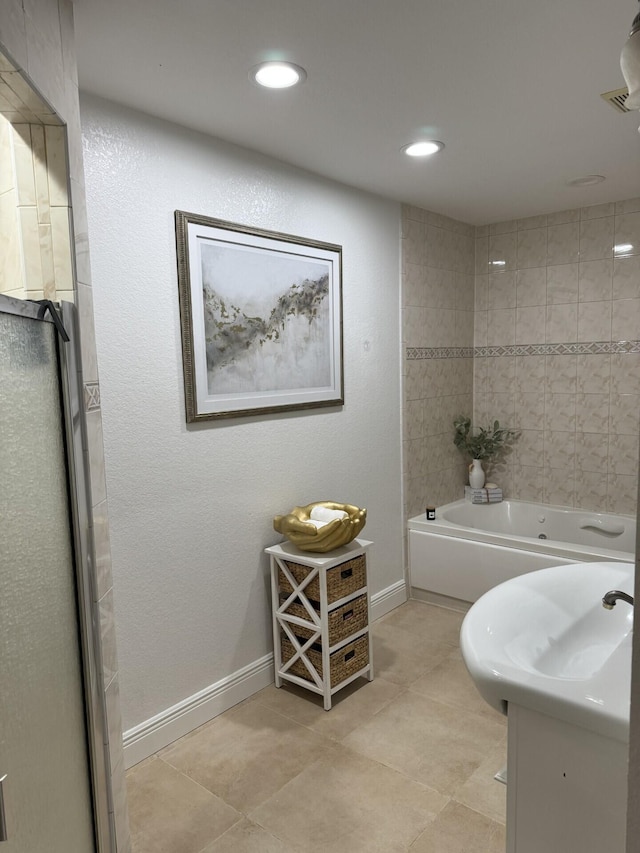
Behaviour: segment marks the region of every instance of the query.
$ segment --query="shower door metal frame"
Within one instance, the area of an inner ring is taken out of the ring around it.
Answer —
[[[70,340],[66,343],[58,333],[56,339],[66,457],[71,537],[77,598],[77,609],[89,772],[93,813],[96,853],[116,853],[116,840],[103,677],[100,621],[97,602],[95,547],[86,420],[84,408],[78,318],[76,305],[62,301],[55,306]],[[42,303],[12,298],[0,294],[0,313],[8,313],[39,321],[53,323],[53,319],[46,313]]]

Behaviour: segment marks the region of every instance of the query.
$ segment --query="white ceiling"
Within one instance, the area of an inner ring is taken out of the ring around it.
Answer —
[[[640,196],[640,113],[619,114],[598,95],[624,86],[618,58],[638,5],[630,0],[338,0],[75,0],[76,35],[81,89],[238,144],[351,185],[479,224]],[[307,83],[292,91],[264,91],[249,82],[248,69],[265,58],[287,58],[308,71]],[[443,141],[447,149],[429,160],[416,162],[399,153],[402,145],[426,135]],[[599,173],[608,179],[594,188],[567,188],[568,179]]]

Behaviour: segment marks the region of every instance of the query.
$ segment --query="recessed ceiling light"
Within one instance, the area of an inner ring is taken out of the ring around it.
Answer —
[[[405,146],[401,149],[406,155],[413,157],[420,157],[429,156],[440,151],[445,147],[442,142],[431,140],[412,143]]]
[[[252,67],[249,72],[249,76],[252,81],[263,87],[279,89],[292,87],[305,81],[307,76],[306,71],[301,67],[290,62],[278,61],[268,61]]]
[[[634,245],[630,243],[621,243],[614,246],[614,254],[617,256],[622,256],[631,255],[634,249]]]
[[[595,185],[606,180],[605,176],[599,175],[590,175],[577,178],[567,181],[566,185],[570,187],[583,187]]]

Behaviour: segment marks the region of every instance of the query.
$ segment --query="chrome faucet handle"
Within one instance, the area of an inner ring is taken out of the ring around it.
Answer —
[[[623,600],[632,606],[634,606],[634,598],[625,592],[618,590],[611,590],[605,594],[602,600],[602,604],[605,609],[612,610],[618,600]]]

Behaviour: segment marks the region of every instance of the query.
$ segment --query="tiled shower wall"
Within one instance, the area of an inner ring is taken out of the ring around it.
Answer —
[[[402,287],[404,367],[404,453],[405,509],[407,517],[424,511],[425,503],[441,504],[461,497],[467,471],[453,443],[453,419],[458,413],[473,414],[474,424],[486,425],[495,419],[522,431],[511,452],[488,472],[509,497],[584,508],[594,511],[636,513],[640,396],[640,198],[475,228],[420,209],[403,208],[403,262]],[[475,285],[469,274],[475,253]]]
[[[424,511],[426,503],[443,504],[460,496],[466,475],[466,465],[452,442],[453,420],[460,413],[471,415],[473,400],[474,227],[421,209],[404,206],[402,218],[402,325],[404,385],[403,452],[405,492],[405,512],[408,517]]]
[[[44,123],[34,115],[31,123],[10,123],[4,114],[0,118],[0,228],[6,248],[0,268],[0,292],[16,298],[75,301],[72,269],[70,231],[70,209],[68,196],[65,131],[63,127]],[[14,72],[6,75],[15,80],[19,76]],[[0,70],[0,83],[4,82]]]
[[[17,0],[1,0],[0,15],[0,125],[5,125],[0,137],[0,230],[2,254],[7,248],[11,260],[3,257],[0,292],[33,299],[45,297],[75,301],[78,308],[92,503],[92,524],[95,544],[95,582],[94,619],[101,624],[102,669],[107,729],[105,736],[111,777],[112,813],[118,853],[128,853],[131,848],[128,824],[115,634],[100,399],[93,318],[93,302],[88,248],[81,130],[74,39],[73,8],[71,0],[40,0],[36,4]],[[42,97],[34,91],[21,72],[26,73]],[[69,219],[72,212],[73,230],[69,231]]]
[[[476,231],[475,357],[474,362],[474,421],[482,425],[496,418],[522,431],[511,453],[490,473],[510,497],[601,511],[636,513],[640,385],[640,198],[486,226]]]

